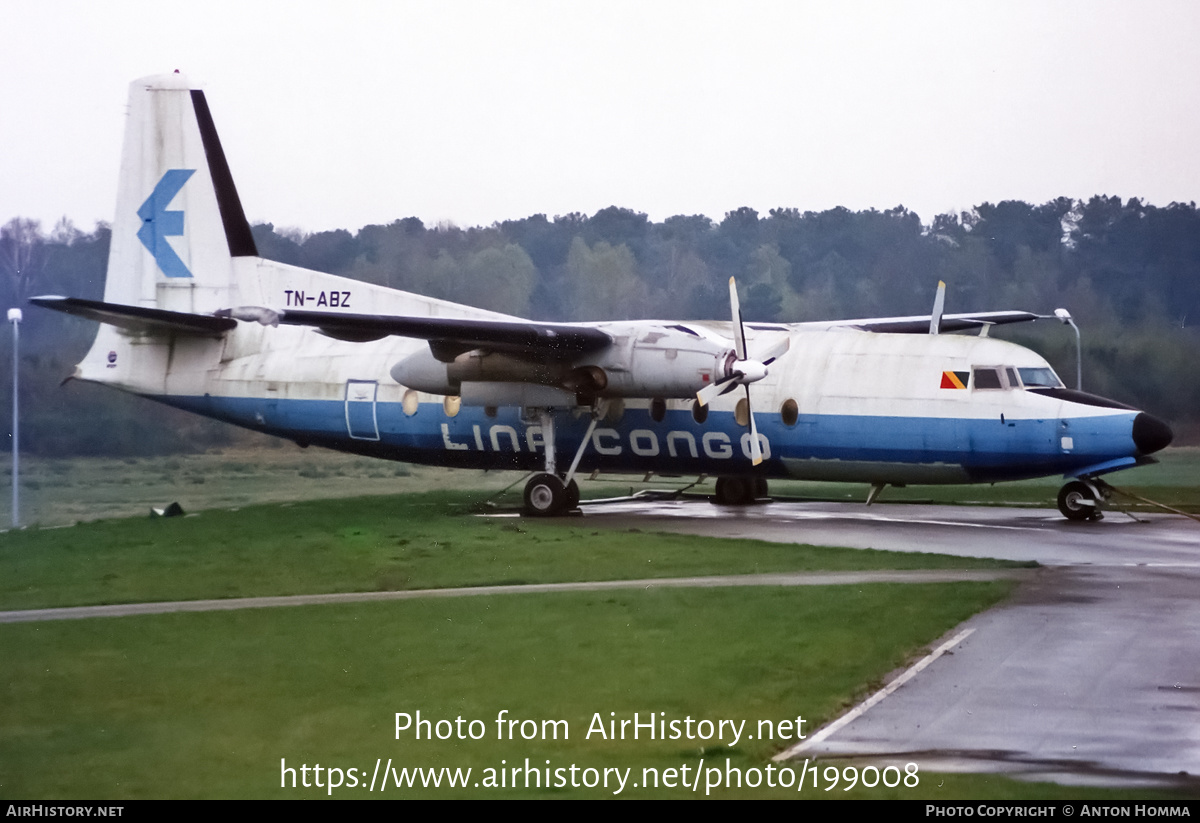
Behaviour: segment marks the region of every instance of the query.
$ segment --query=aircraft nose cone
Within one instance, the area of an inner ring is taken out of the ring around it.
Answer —
[[[1135,417],[1132,429],[1132,438],[1139,452],[1149,454],[1160,450],[1170,444],[1173,439],[1173,432],[1165,422],[1149,414],[1142,412]]]

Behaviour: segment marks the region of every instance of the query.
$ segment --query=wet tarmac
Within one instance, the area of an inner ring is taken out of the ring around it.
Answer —
[[[585,508],[589,526],[676,532],[788,542],[1034,560],[1046,567],[1023,583],[1013,599],[957,627],[974,631],[893,692],[835,732],[796,751],[794,756],[918,762],[922,770],[1002,771],[1039,779],[1103,785],[1181,785],[1200,794],[1200,524],[1179,516],[1108,514],[1104,521],[1067,522],[1054,510],[895,504],[773,503],[741,508],[720,507],[698,499],[679,502],[627,502]]]

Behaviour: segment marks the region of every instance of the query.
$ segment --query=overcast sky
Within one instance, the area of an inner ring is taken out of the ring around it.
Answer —
[[[361,226],[411,216],[469,226],[536,214],[588,213],[613,204],[647,213],[655,220],[682,213],[719,217],[736,207],[887,209],[903,203],[928,223],[934,215],[1010,198],[1040,203],[1058,196],[1135,195],[1157,205],[1200,200],[1200,2],[1174,2],[674,2],[288,2],[162,0],[107,3],[0,0],[0,223],[16,215],[39,218],[47,229],[64,214],[86,229],[112,215],[128,85],[134,78],[179,69],[206,93],[249,218],[310,231]]]

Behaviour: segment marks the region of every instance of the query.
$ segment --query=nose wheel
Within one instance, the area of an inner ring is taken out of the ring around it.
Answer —
[[[1057,500],[1059,510],[1068,520],[1081,521],[1092,519],[1099,519],[1103,516],[1100,510],[1100,506],[1105,498],[1100,489],[1091,483],[1078,480],[1074,480],[1061,487]]]

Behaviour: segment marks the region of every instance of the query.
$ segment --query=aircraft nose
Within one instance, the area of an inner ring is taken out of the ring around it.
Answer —
[[[1173,432],[1165,422],[1149,414],[1142,412],[1135,417],[1132,429],[1132,438],[1139,452],[1143,454],[1149,454],[1160,450],[1170,444],[1173,439]]]

